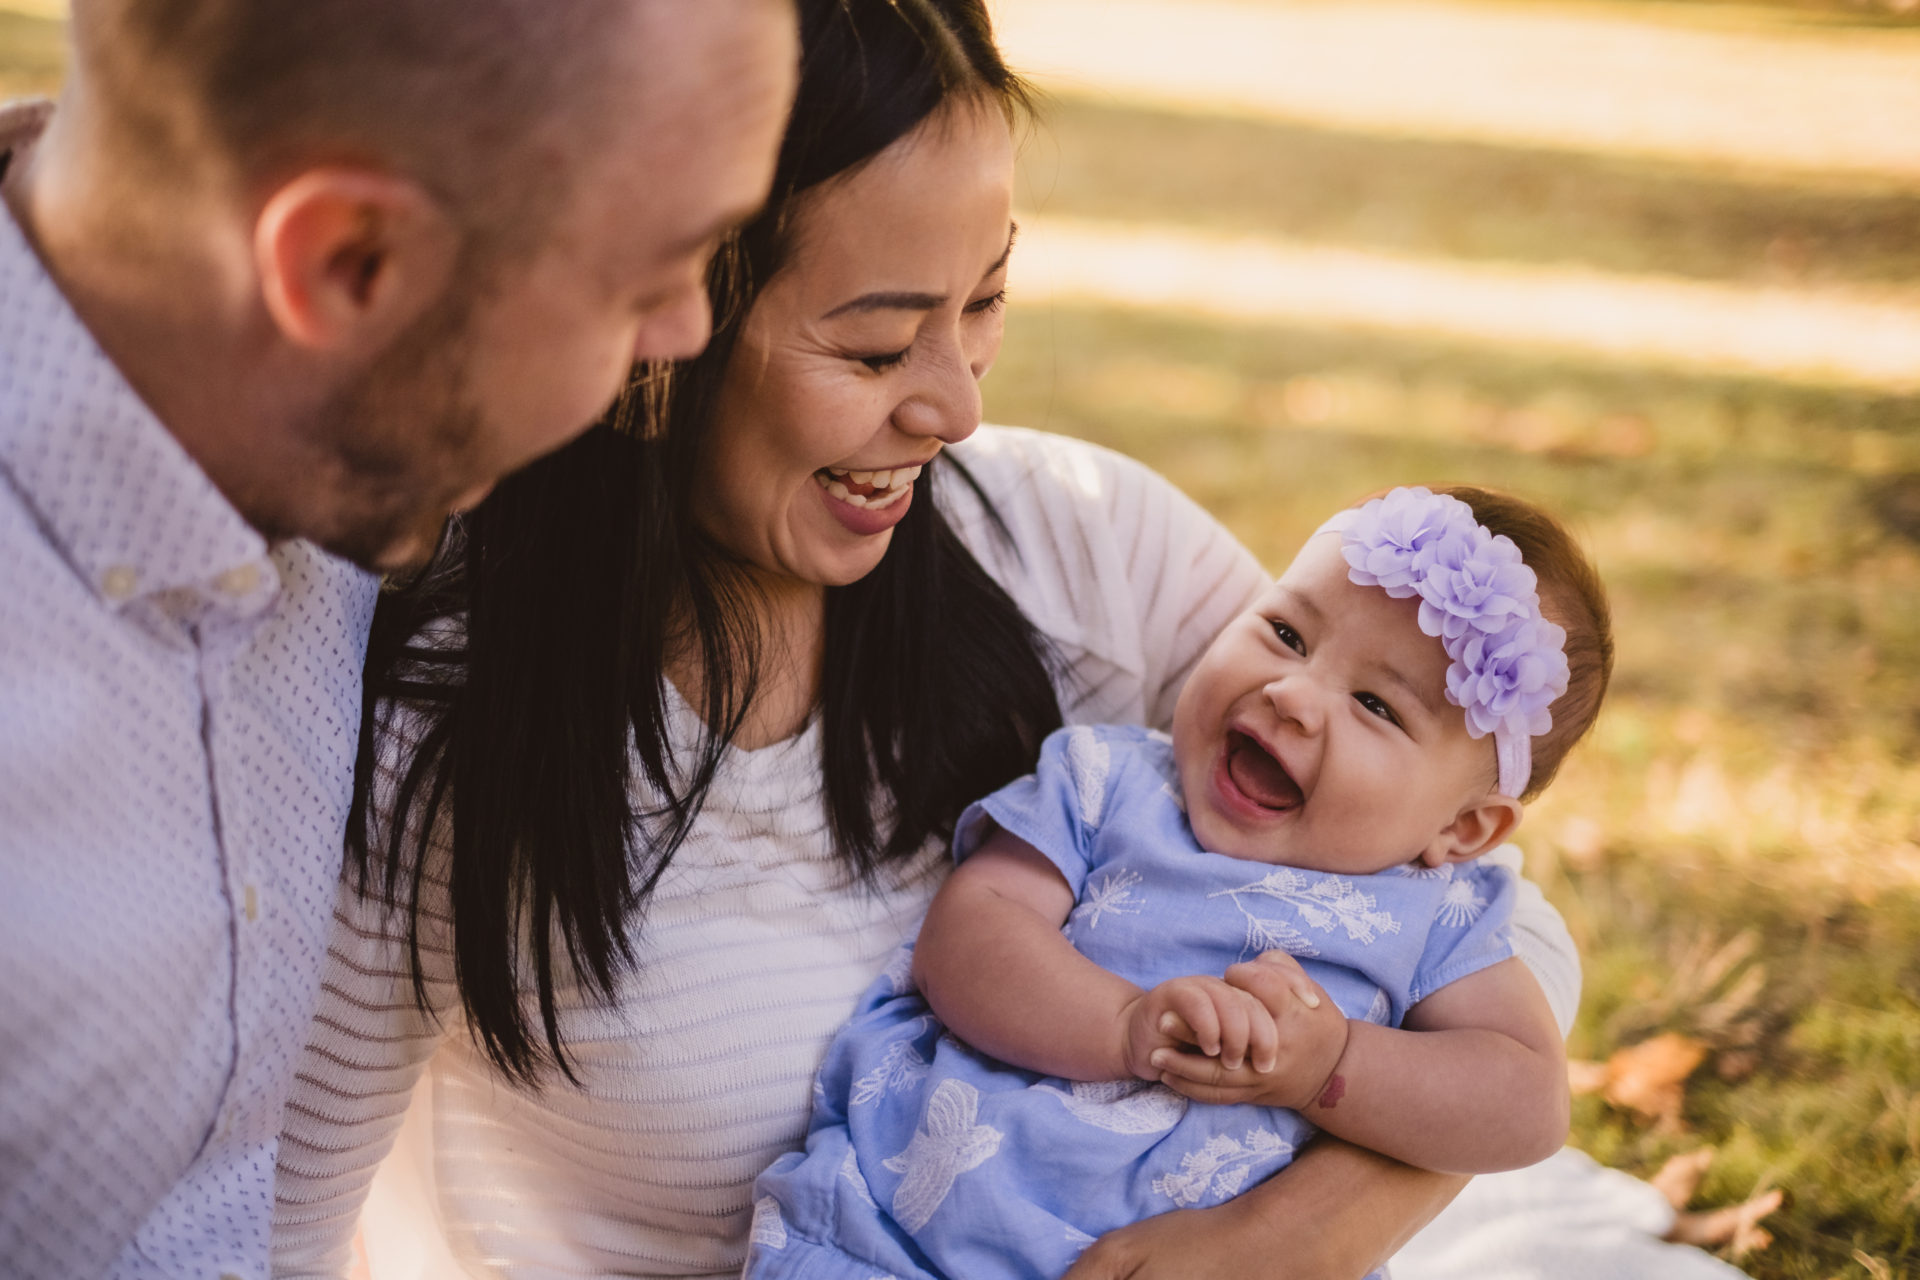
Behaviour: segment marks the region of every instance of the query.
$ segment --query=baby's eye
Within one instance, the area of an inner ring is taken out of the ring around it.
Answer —
[[[1387,703],[1376,695],[1370,693],[1362,692],[1354,695],[1356,701],[1371,714],[1397,726],[1401,723],[1398,717]]]
[[[1305,648],[1304,641],[1294,629],[1282,621],[1275,619],[1269,621],[1274,633],[1281,643],[1296,652],[1304,655]]]

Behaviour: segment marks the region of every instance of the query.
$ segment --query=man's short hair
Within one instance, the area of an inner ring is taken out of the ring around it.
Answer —
[[[131,164],[177,167],[212,150],[248,185],[318,162],[371,163],[422,181],[469,229],[505,230],[558,203],[566,174],[564,131],[591,128],[591,103],[613,46],[633,29],[621,19],[635,0],[74,0],[72,12],[77,70],[110,131],[132,148]]]

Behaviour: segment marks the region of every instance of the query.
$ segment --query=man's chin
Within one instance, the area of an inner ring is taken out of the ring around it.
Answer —
[[[331,538],[314,540],[327,552],[370,572],[384,576],[405,576],[424,568],[432,559],[439,546],[448,516],[444,513],[433,518],[431,524],[417,523],[399,532],[390,525],[345,531]]]

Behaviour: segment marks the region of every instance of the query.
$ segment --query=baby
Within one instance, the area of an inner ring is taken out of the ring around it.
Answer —
[[[1047,738],[1036,771],[969,808],[955,830],[956,870],[937,895],[917,941],[867,995],[821,1067],[807,1149],[781,1158],[758,1181],[747,1277],[1058,1277],[1100,1234],[1168,1209],[1217,1204],[1283,1167],[1317,1128],[1420,1167],[1465,1174],[1533,1164],[1565,1140],[1568,1105],[1561,1038],[1544,998],[1506,938],[1515,884],[1507,871],[1475,860],[1506,839],[1596,714],[1612,664],[1607,605],[1597,577],[1558,522],[1524,502],[1482,490],[1403,488],[1339,514],[1310,539],[1281,579],[1215,639],[1183,688],[1171,735],[1127,727],[1069,727]]]

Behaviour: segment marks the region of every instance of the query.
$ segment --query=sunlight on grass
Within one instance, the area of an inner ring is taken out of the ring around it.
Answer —
[[[1638,21],[1632,9],[1379,0],[1251,5],[1208,0],[1001,0],[995,7],[1011,60],[1062,94],[1118,97],[1167,110],[1316,122],[1372,133],[1493,141],[1785,172],[1920,176],[1919,31],[1776,30]]]

